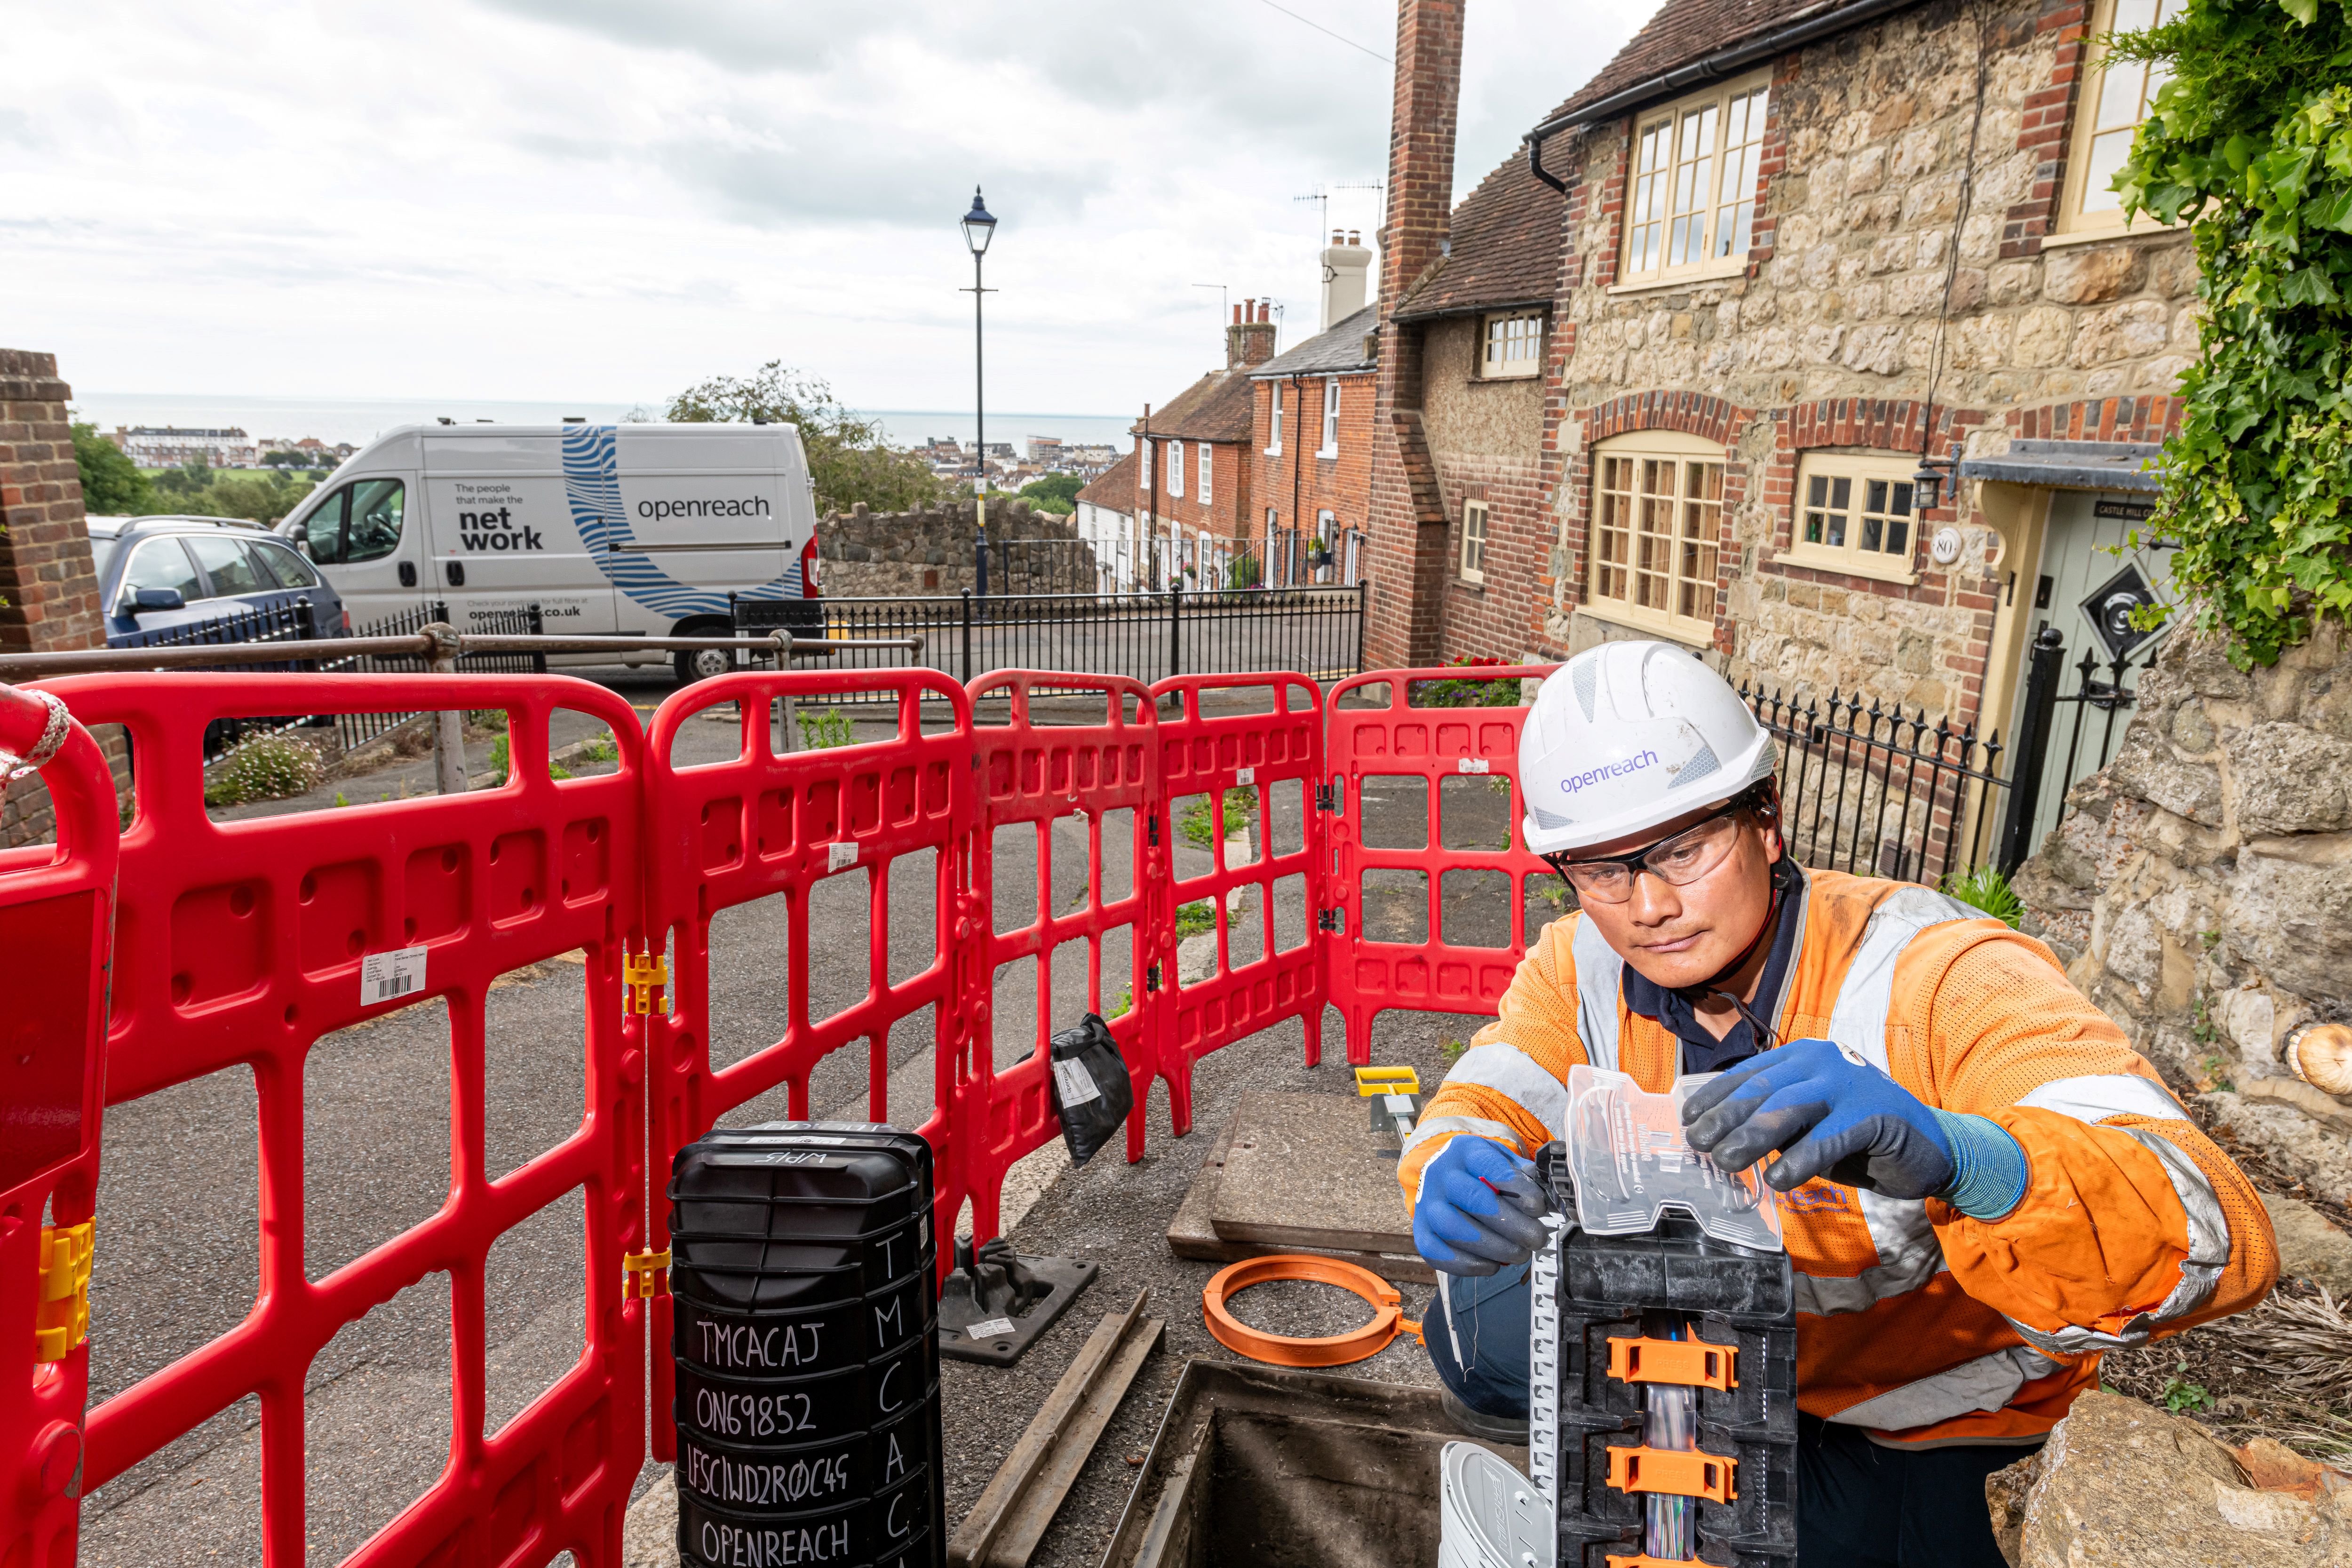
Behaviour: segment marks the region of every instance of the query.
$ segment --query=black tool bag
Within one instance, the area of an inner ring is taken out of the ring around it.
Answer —
[[[1103,1017],[1090,1013],[1077,1025],[1054,1035],[1048,1058],[1053,1080],[1053,1103],[1075,1166],[1082,1165],[1117,1133],[1134,1106],[1129,1072]]]

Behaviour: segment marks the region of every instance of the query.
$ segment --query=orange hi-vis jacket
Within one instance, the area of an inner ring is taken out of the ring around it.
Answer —
[[[2101,1353],[2251,1307],[2269,1290],[2278,1264],[2268,1217],[2248,1181],[2193,1123],[2112,1021],[2073,987],[2044,945],[1941,895],[1910,884],[1811,871],[1773,1033],[1780,1041],[1822,1037],[1858,1050],[1928,1106],[1990,1118],[2021,1142],[2031,1166],[2027,1192],[2012,1214],[1980,1222],[1937,1200],[1898,1200],[1816,1179],[1780,1199],[1799,1308],[1799,1406],[1818,1417],[1867,1427],[1877,1440],[1905,1446],[2029,1441],[2047,1432],[2095,1377]],[[1500,1004],[1427,1105],[1399,1168],[1409,1202],[1417,1197],[1423,1169],[1448,1138],[1486,1135],[1527,1153],[1565,1134],[1568,1070],[1578,1062],[1628,1072],[1651,1092],[1664,1092],[1679,1073],[1680,1044],[1658,1021],[1630,1013],[1622,997],[1622,962],[1590,924],[1572,915],[1547,926]]]

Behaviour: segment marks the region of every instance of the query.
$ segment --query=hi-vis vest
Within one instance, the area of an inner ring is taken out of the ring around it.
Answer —
[[[1931,1107],[1991,1117],[2021,1142],[2032,1169],[2025,1198],[1999,1222],[1978,1222],[1936,1200],[1898,1200],[1816,1179],[1781,1199],[1800,1314],[1799,1405],[1817,1417],[1869,1427],[1884,1440],[1917,1445],[2028,1440],[2046,1431],[2096,1374],[2097,1354],[2253,1304],[2275,1277],[2275,1256],[2265,1213],[2243,1176],[2195,1126],[2114,1024],[2073,988],[2043,946],[1946,897],[1912,885],[1816,871],[1806,876],[1798,935],[1773,1029],[1778,1039],[1828,1038],[1883,1069]],[[1410,1141],[1399,1172],[1409,1199],[1417,1196],[1422,1168],[1449,1137],[1495,1137],[1526,1152],[1564,1135],[1567,1069],[1580,1061],[1630,1073],[1653,1093],[1666,1090],[1680,1071],[1681,1044],[1660,1024],[1625,1007],[1622,961],[1590,922],[1573,915],[1549,925],[1519,969],[1499,1011],[1448,1074]]]

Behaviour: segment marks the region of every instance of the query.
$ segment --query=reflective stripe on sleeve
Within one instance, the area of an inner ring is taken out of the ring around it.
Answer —
[[[1517,1047],[1507,1042],[1494,1041],[1469,1047],[1447,1072],[1444,1083],[1482,1087],[1505,1096],[1542,1123],[1553,1139],[1564,1139],[1568,1093],[1563,1082]]]
[[[2107,1074],[2056,1079],[2043,1083],[2016,1101],[2018,1108],[2049,1110],[2094,1125],[2107,1117],[2130,1114],[2158,1120],[2188,1121],[2180,1105],[2158,1083],[2137,1074]]]
[[[1570,939],[1579,1000],[1578,1033],[1589,1065],[1607,1070],[1619,1070],[1622,957],[1611,948],[1594,922],[1579,914]]]
[[[1971,1414],[2000,1410],[2024,1384],[2058,1370],[2059,1365],[2031,1346],[2015,1346],[1965,1362],[1933,1375],[1882,1393],[1828,1417],[1831,1422],[1898,1432],[1931,1425]]]
[[[1884,897],[1869,917],[1836,995],[1825,1033],[1833,1043],[1861,1054],[1862,1058],[1883,1071],[1890,1070],[1885,1037],[1898,962],[1911,941],[1928,927],[1957,921],[1984,918],[1981,911],[1924,888],[1905,887]]]

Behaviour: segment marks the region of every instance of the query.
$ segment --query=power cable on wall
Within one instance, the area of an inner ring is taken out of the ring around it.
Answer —
[[[1947,269],[1931,360],[1925,419],[1920,440],[1919,456],[1923,469],[1930,467],[1929,452],[1934,434],[1937,395],[1945,356],[1949,316],[1965,222],[1971,205],[1975,161],[1984,113],[1989,66],[1990,41],[1981,10],[1978,16],[1976,89],[1967,151],[1961,173],[1961,184],[1948,247]],[[1957,502],[1957,468],[1952,477]]]

